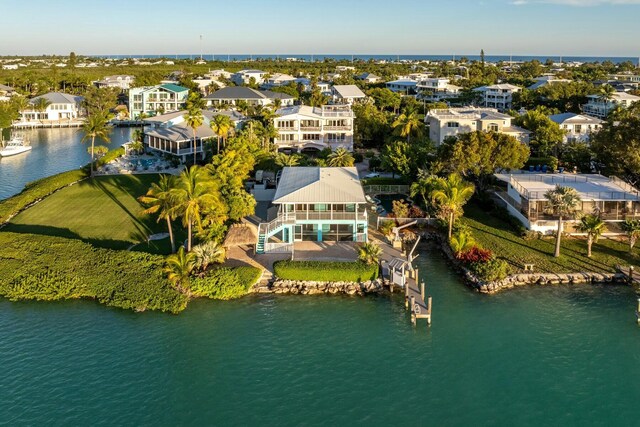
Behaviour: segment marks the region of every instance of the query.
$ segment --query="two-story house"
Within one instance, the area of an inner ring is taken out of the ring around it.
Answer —
[[[274,125],[278,133],[275,143],[280,150],[301,151],[315,151],[330,148],[334,150],[341,147],[353,151],[353,142],[354,114],[349,104],[345,105],[327,105],[320,107],[313,107],[300,105],[283,108],[276,111],[278,116],[274,121]]]
[[[125,90],[129,90],[135,79],[135,77],[130,75],[115,75],[111,76],[106,76],[101,80],[92,82],[97,88],[106,88],[104,87],[113,88],[118,88],[124,91]]]
[[[333,102],[337,104],[352,104],[360,102],[366,101],[367,97],[358,86],[354,85],[334,85],[331,90]]]
[[[558,124],[565,133],[563,141],[564,143],[577,141],[584,142],[589,142],[592,134],[600,130],[604,121],[595,117],[594,117],[572,113],[564,113],[548,116],[552,121]]]
[[[520,91],[522,89],[517,86],[509,84],[494,84],[496,85],[485,86],[474,89],[474,91],[482,93],[482,101],[481,105],[485,107],[497,109],[499,111],[504,111],[512,109],[513,105],[513,94]]]
[[[170,84],[133,88],[129,90],[129,103],[130,117],[134,118],[138,118],[141,114],[153,116],[157,114],[161,114],[181,110],[184,106],[188,97],[189,89],[175,84]]]
[[[429,135],[430,139],[440,146],[447,137],[455,137],[459,135],[476,131],[491,131],[511,135],[523,143],[528,144],[531,132],[518,126],[512,125],[512,117],[506,114],[500,113],[496,109],[467,107],[465,108],[458,108],[438,109],[429,111],[425,118],[425,122],[429,127]]]
[[[269,91],[262,91],[243,86],[229,86],[218,90],[204,97],[208,106],[217,107],[223,105],[229,105],[236,106],[240,102],[244,102],[250,106],[264,106],[274,104],[276,99],[280,100],[280,104],[283,106],[293,105],[295,98],[285,93]]]
[[[367,202],[355,167],[285,167],[278,182],[273,204],[277,206],[277,216],[268,223],[261,223],[258,230],[257,253],[281,252],[292,252],[296,242],[308,241],[321,242],[367,242]]]
[[[35,97],[29,100],[30,107],[28,109],[21,111],[22,120],[27,122],[36,120],[41,121],[46,120],[50,121],[71,120],[83,116],[83,110],[82,105],[83,97],[59,92],[51,92],[46,94]],[[46,106],[46,108],[42,108],[39,106]]]
[[[386,88],[394,92],[400,93],[406,95],[412,95],[416,94],[417,90],[417,80],[407,78],[403,79],[399,79],[391,81],[385,83]]]
[[[273,74],[265,76],[264,81],[261,85],[261,89],[270,89],[274,87],[285,86],[289,84],[293,84],[297,83],[297,78],[287,74],[279,73],[275,73]]]
[[[268,73],[262,70],[244,69],[246,70],[241,70],[231,75],[231,81],[238,85],[247,85],[253,82],[259,85],[264,83],[264,78]]]
[[[629,107],[634,102],[640,101],[640,97],[624,92],[614,92],[610,99],[606,99],[600,95],[587,95],[588,102],[582,106],[583,113],[600,118],[606,118],[611,111],[618,107],[625,108]]]
[[[462,87],[451,84],[449,78],[427,78],[420,81],[416,85],[418,93],[417,98],[429,102],[441,102],[450,99],[454,99],[458,97],[462,88]]]

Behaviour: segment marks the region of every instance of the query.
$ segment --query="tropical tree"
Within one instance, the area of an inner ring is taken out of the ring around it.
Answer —
[[[176,201],[173,192],[177,185],[177,180],[175,176],[162,174],[158,183],[153,183],[145,195],[137,199],[142,203],[149,207],[142,212],[145,214],[158,214],[158,221],[163,219],[166,220],[170,239],[172,253],[175,253],[175,241],[172,226],[172,220],[175,219]]]
[[[275,157],[275,165],[282,167],[291,167],[299,165],[301,156],[296,154],[288,155],[285,153],[278,153]]]
[[[368,265],[377,264],[379,259],[383,252],[381,248],[376,244],[371,242],[367,242],[358,246],[358,259]]]
[[[460,230],[451,236],[449,240],[450,246],[453,252],[456,257],[474,247],[476,243],[470,232],[466,230]]]
[[[181,246],[176,254],[173,254],[167,257],[164,270],[170,283],[181,293],[188,294],[189,291],[190,277],[195,265],[195,258],[194,254],[186,252],[185,251],[183,246]]]
[[[415,136],[419,139],[424,133],[423,124],[415,111],[411,111],[406,113],[401,114],[391,125],[394,130],[402,137],[407,137],[407,142],[411,142],[411,136]]]
[[[621,227],[627,236],[629,245],[629,253],[632,253],[635,244],[637,240],[640,236],[640,221],[638,220],[628,219],[621,223]]]
[[[96,138],[105,142],[106,144],[110,142],[111,127],[108,123],[108,117],[106,112],[97,112],[87,117],[81,128],[84,133],[81,141],[84,142],[90,139],[91,141],[91,168],[90,166],[91,176],[94,174],[95,148],[95,142]]]
[[[340,147],[335,151],[328,155],[328,165],[331,167],[350,167],[354,165],[355,160],[351,153],[343,147]]]
[[[612,99],[614,94],[616,93],[616,89],[612,86],[608,84],[605,84],[601,85],[598,91],[598,99],[605,103],[605,104]]]
[[[432,200],[436,205],[441,216],[447,218],[448,226],[448,238],[451,239],[453,225],[455,221],[463,212],[463,207],[473,194],[475,190],[474,185],[468,182],[463,180],[461,176],[455,173],[451,173],[447,178],[438,178],[435,183],[434,187],[431,192],[430,196]]]
[[[222,136],[224,142],[225,141],[234,125],[228,115],[219,114],[214,116],[210,123],[211,130],[217,135],[217,149],[216,153],[220,153],[220,140]]]
[[[172,191],[172,195],[175,199],[176,203],[175,212],[182,217],[182,221],[188,232],[187,251],[191,251],[192,246],[193,226],[196,225],[199,229],[202,228],[202,222],[203,216],[218,209],[221,204],[220,196],[215,184],[207,170],[194,165],[182,172],[178,179],[176,187]]]
[[[193,134],[193,144],[194,166],[196,163],[196,144],[197,130],[204,122],[204,117],[201,109],[197,108],[188,109],[187,112],[183,117],[188,127],[192,128]]]
[[[213,241],[202,243],[193,247],[192,253],[195,261],[194,268],[200,271],[206,271],[209,265],[211,264],[224,262],[226,251],[221,245]]]
[[[108,149],[106,146],[96,146],[94,152],[96,158],[104,157],[102,156],[106,155],[109,150]],[[90,152],[91,150],[90,146],[89,148],[88,146],[87,151]]]
[[[39,97],[33,102],[33,106],[34,110],[41,113],[46,111],[47,108],[51,105],[50,101],[43,97]]]
[[[587,256],[591,258],[592,252],[592,245],[594,241],[597,242],[599,238],[605,230],[605,223],[599,215],[595,215],[587,214],[582,217],[578,225],[578,229],[582,232],[587,233]]]
[[[418,176],[417,180],[412,183],[410,187],[410,196],[413,198],[419,196],[422,198],[425,209],[428,205],[428,201],[429,195],[436,184],[437,180],[436,176],[427,174],[424,170],[420,170]]]
[[[544,196],[547,201],[547,211],[557,217],[557,233],[554,257],[560,257],[560,249],[562,230],[563,219],[566,218],[573,217],[577,212],[579,204],[581,200],[579,194],[575,189],[568,187],[557,185],[555,188],[547,191]]]

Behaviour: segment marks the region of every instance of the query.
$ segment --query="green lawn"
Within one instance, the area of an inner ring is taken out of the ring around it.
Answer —
[[[148,235],[166,231],[165,222],[157,223],[155,216],[142,215],[144,207],[135,199],[147,191],[152,182],[158,181],[158,174],[148,175],[127,175],[100,177],[89,179],[59,191],[13,218],[5,229],[6,231],[56,236],[79,239],[100,247],[115,249],[125,249],[133,244],[143,242],[135,250],[156,253],[167,253],[169,249],[168,239],[147,244],[145,239]]]
[[[639,252],[636,248],[633,255],[628,254],[628,247],[626,243],[607,238],[602,238],[593,245],[593,254],[591,258],[586,257],[586,238],[564,238],[562,242],[561,255],[558,259],[553,257],[555,238],[549,238],[530,240],[524,240],[503,220],[495,215],[485,212],[476,205],[470,204],[465,208],[465,216],[461,221],[471,229],[474,237],[482,247],[492,250],[498,257],[506,260],[510,265],[511,273],[520,272],[525,263],[535,264],[535,272],[562,273],[587,271],[594,272],[612,272],[617,264],[624,265],[637,264]]]

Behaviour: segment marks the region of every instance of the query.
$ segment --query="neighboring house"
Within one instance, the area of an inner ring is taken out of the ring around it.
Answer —
[[[118,88],[122,90],[129,90],[134,81],[136,77],[129,75],[114,75],[112,76],[105,76],[102,80],[93,82],[94,85],[99,88],[103,88],[107,87],[112,88]]]
[[[264,71],[258,70],[241,70],[231,75],[231,80],[237,85],[247,85],[251,83],[251,79],[253,78],[256,84],[260,85],[264,82],[264,78],[268,73]]]
[[[425,122],[429,127],[429,135],[430,139],[440,145],[448,137],[454,137],[458,135],[476,131],[493,131],[513,136],[521,142],[526,144],[528,143],[531,132],[525,129],[512,125],[512,117],[506,114],[500,113],[495,109],[466,107],[460,108],[438,109],[429,111],[425,118]]]
[[[216,91],[208,95],[204,98],[208,106],[216,107],[224,104],[236,106],[241,100],[251,106],[264,106],[273,104],[275,99],[279,99],[283,106],[293,105],[295,98],[290,95],[284,93],[268,91],[262,91],[243,86],[231,86]]]
[[[450,84],[450,80],[447,78],[428,78],[418,82],[417,84],[418,98],[425,101],[432,102],[440,102],[449,99],[454,99],[458,97],[462,88],[462,87]]]
[[[333,102],[339,104],[352,104],[360,102],[366,100],[367,96],[355,85],[334,85],[332,88],[332,94]]]
[[[568,83],[572,81],[568,79],[559,79],[554,76],[546,75],[541,77],[535,78],[536,82],[532,85],[526,88],[530,90],[534,90],[548,85],[560,83]]]
[[[611,95],[611,99],[607,100],[603,99],[601,95],[587,95],[588,102],[582,106],[583,113],[600,118],[606,118],[610,112],[617,107],[626,108],[630,106],[634,102],[640,101],[640,97],[623,92],[616,92]]]
[[[280,109],[276,112],[278,116],[274,121],[274,125],[278,132],[278,136],[275,140],[278,149],[297,151],[321,150],[327,148],[334,150],[340,147],[353,151],[353,142],[354,114],[350,105],[327,105],[320,107],[314,107],[299,105]]]
[[[382,78],[374,74],[366,72],[362,74],[355,77],[358,80],[365,81],[363,82],[374,84],[379,82],[383,79]]]
[[[81,105],[84,98],[80,96],[72,95],[59,92],[52,92],[32,98],[28,102],[33,106],[28,109],[21,112],[22,121],[47,120],[51,121],[68,120],[75,119],[83,115],[83,110]],[[49,104],[44,111],[40,111],[36,110],[35,105],[37,105],[39,99],[45,99]]]
[[[612,79],[623,82],[640,83],[640,75],[626,74],[613,74],[608,77]]]
[[[565,133],[563,141],[564,143],[577,141],[584,142],[589,142],[592,133],[594,133],[600,130],[604,121],[594,117],[572,113],[563,113],[549,116],[552,121],[558,124]]]
[[[229,79],[231,78],[232,73],[229,72],[223,69],[219,69],[217,70],[213,70],[208,72],[203,76],[206,78],[216,79],[220,78]]]
[[[326,82],[316,82],[316,86],[320,91],[323,94],[327,96],[332,96],[331,84]],[[296,79],[296,84],[303,84],[305,92],[311,92],[313,88],[312,81],[308,78],[300,77]]]
[[[269,89],[274,87],[285,86],[292,83],[297,83],[297,79],[291,75],[279,73],[274,73],[276,74],[269,75],[265,78],[263,83],[261,84],[261,88],[265,89]]]
[[[194,153],[193,142],[193,130],[185,123],[184,115],[188,112],[184,110],[143,119],[146,125],[144,129],[144,144],[150,150],[181,157],[183,162],[192,158]],[[203,114],[204,120],[202,125],[196,129],[196,142],[195,153],[204,158],[203,142],[217,138],[216,134],[211,130],[210,123],[214,116],[225,115],[230,118],[236,129],[239,129],[241,124],[247,118],[235,111],[227,111],[215,112],[204,110]]]
[[[640,218],[640,196],[637,190],[628,184],[614,177],[609,178],[596,174],[548,174],[524,173],[511,175],[497,174],[498,178],[508,183],[508,193],[497,193],[506,203],[510,213],[517,218],[527,229],[547,233],[551,233],[557,230],[556,218],[548,213],[548,202],[544,195],[548,190],[552,190],[558,185],[573,188],[577,191],[581,199],[578,210],[583,213],[599,212],[602,219],[609,224],[609,232],[613,232],[614,227],[612,223],[621,222],[629,218]],[[574,219],[567,222],[564,232],[572,232],[572,223],[576,223],[579,219]]]
[[[320,242],[367,242],[367,202],[355,167],[332,168],[308,167],[285,167],[279,180],[273,202],[278,208],[276,218],[268,223],[260,223],[258,231],[257,253],[282,252],[293,252],[295,242],[309,241]]]
[[[174,84],[169,83],[150,87],[145,87],[131,88],[129,92],[129,103],[130,117],[134,119],[138,118],[141,114],[150,115],[163,114],[167,112],[177,111],[182,109],[188,97],[189,90],[187,88]]]
[[[355,72],[356,70],[357,69],[353,66],[336,66],[336,72],[340,73],[341,72],[347,72],[347,71],[351,72]]]
[[[16,95],[16,93],[15,89],[11,87],[6,85],[0,84],[0,101],[8,101],[12,96]]]
[[[485,86],[474,89],[474,91],[482,93],[483,97],[482,102],[482,106],[490,108],[494,108],[500,111],[504,111],[512,109],[512,98],[514,93],[518,92],[522,89],[517,86],[509,84],[496,84],[489,86]]]
[[[19,66],[18,64],[3,64],[2,67],[3,70],[17,70]]]
[[[412,79],[399,79],[393,81],[387,82],[385,85],[389,90],[407,95],[414,94],[417,92],[417,81]]]

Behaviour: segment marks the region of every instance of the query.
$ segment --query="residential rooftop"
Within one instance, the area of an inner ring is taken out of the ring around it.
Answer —
[[[273,203],[366,203],[364,192],[359,179],[357,169],[353,167],[285,167],[280,178]]]

